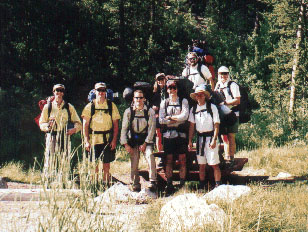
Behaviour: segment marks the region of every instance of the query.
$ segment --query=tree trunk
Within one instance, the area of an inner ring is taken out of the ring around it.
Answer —
[[[292,72],[291,79],[291,84],[290,101],[290,105],[289,112],[291,116],[292,117],[294,110],[295,103],[296,83],[296,79],[298,75],[298,69],[300,54],[300,45],[302,40],[302,36],[304,17],[305,8],[304,4],[305,0],[301,0],[301,3],[299,15],[299,20],[297,32],[297,37],[295,47],[295,51],[294,55]]]

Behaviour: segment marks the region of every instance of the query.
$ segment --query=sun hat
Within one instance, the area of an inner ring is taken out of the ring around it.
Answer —
[[[106,88],[106,84],[103,82],[99,82],[95,84],[95,88],[96,90],[100,88]]]
[[[163,73],[160,73],[156,74],[155,78],[156,80],[160,77],[165,77],[165,74]]]
[[[197,86],[194,93],[191,93],[190,96],[193,100],[197,101],[196,96],[199,93],[203,93],[205,95],[206,99],[210,99],[211,93],[210,95],[211,87],[209,85],[203,84],[198,86]]]
[[[223,73],[226,72],[224,73],[229,73],[229,69],[225,66],[221,66],[218,70],[218,73]]]
[[[60,88],[65,90],[65,86],[62,84],[55,84],[53,87],[53,91],[54,91],[59,88]]]

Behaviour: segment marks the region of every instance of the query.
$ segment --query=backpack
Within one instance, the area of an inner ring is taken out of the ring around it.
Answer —
[[[133,100],[133,95],[135,90],[142,90],[144,96],[148,102],[147,106],[152,101],[153,95],[153,87],[150,83],[146,82],[135,82],[133,85],[133,87],[126,87],[123,92],[123,97],[126,101],[126,102],[130,104]]]
[[[111,101],[113,102],[114,101],[114,97],[117,97],[117,93],[114,93],[111,89],[107,89],[106,92],[106,98]],[[91,102],[96,98],[95,89],[93,89],[89,92],[88,97],[88,101]]]
[[[240,100],[240,104],[236,106],[231,108],[233,112],[239,111],[239,123],[246,123],[250,121],[252,112],[251,109],[251,105],[249,99],[248,93],[250,88],[242,86],[237,83],[233,81],[229,81],[227,86],[227,90],[229,94],[232,98],[234,98],[230,87],[232,83],[236,83],[239,87],[240,92],[241,96]]]
[[[134,147],[137,145],[142,145],[144,142],[147,136],[148,123],[149,119],[149,112],[148,108],[143,110],[144,112],[144,116],[135,116],[135,109],[134,111],[132,105],[130,108],[130,116],[129,129],[131,136],[132,137],[128,140],[128,144],[133,147]],[[139,133],[135,133],[133,129],[133,121],[135,117],[141,118],[145,118],[146,122],[147,120],[147,125],[143,132]]]
[[[217,91],[213,91],[215,92],[211,92],[211,100],[206,102],[206,108],[208,108],[201,111],[202,112],[207,111],[211,116],[213,119],[213,114],[211,104],[214,104],[217,108],[219,114],[220,120],[220,127],[226,127],[231,126],[235,124],[237,120],[237,118],[234,112],[232,111],[226,106],[222,104],[220,104],[224,101],[221,93]],[[194,104],[192,112],[195,117],[196,112],[197,104]]]
[[[89,134],[91,134],[93,132],[95,134],[102,134],[104,135],[104,141],[108,140],[106,139],[105,138],[106,134],[110,133],[109,140],[113,139],[112,138],[113,129],[112,112],[113,109],[112,104],[113,96],[113,92],[111,89],[109,92],[110,93],[108,97],[108,89],[107,90],[107,96],[106,100],[108,108],[106,109],[96,109],[95,106],[94,99],[96,99],[95,89],[93,89],[89,92],[88,97],[88,101],[90,102],[91,106],[90,113],[91,111],[89,123],[90,126],[92,119],[92,118],[95,113],[95,111],[101,111],[108,112],[109,116],[110,115],[112,123],[112,127],[110,130],[106,131],[94,131],[93,130],[89,125]]]
[[[179,126],[175,129],[179,132],[188,134],[189,128],[189,123],[187,119],[184,123],[179,125]],[[169,98],[165,99],[165,113],[167,116],[167,108],[170,106],[179,106],[182,111],[183,98],[184,99],[183,97],[179,96],[179,100],[180,104],[178,105],[170,105],[169,102],[170,99]],[[165,125],[161,125],[162,131],[162,133],[166,132],[167,128],[167,126]]]
[[[50,96],[45,99],[39,101],[38,104],[41,111],[42,111],[45,105],[47,104],[47,116],[49,119],[52,108],[52,102],[53,102],[55,98],[54,96]],[[68,120],[67,129],[71,129],[74,128],[74,124],[71,121],[71,113],[69,109],[69,105],[67,101],[64,101],[63,109],[66,109],[68,114]],[[41,113],[34,119],[38,126],[39,126],[39,121],[41,114]]]

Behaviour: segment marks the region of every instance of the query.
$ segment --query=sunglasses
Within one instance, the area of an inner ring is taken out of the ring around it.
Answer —
[[[175,86],[171,86],[167,88],[171,90],[173,90],[171,89],[175,90],[178,88]]]
[[[64,92],[64,89],[60,88],[55,89],[56,92]]]
[[[145,97],[133,97],[136,99],[143,99]]]
[[[101,92],[106,92],[106,89],[98,88],[100,89],[96,89],[96,91]]]
[[[228,72],[221,72],[220,75],[228,75]]]
[[[166,79],[163,77],[160,78],[157,78],[158,81],[162,81]]]
[[[195,57],[191,58],[188,58],[188,60],[193,60],[191,61],[196,60],[198,59]]]

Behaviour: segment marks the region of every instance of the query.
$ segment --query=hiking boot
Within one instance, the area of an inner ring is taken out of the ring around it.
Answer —
[[[197,189],[202,191],[207,190],[206,182],[204,181],[200,181],[200,183],[198,187],[199,188]]]
[[[130,190],[134,192],[140,192],[141,190],[141,185],[140,184],[138,185],[132,185],[130,186]]]
[[[149,187],[148,187],[151,192],[155,192],[157,189],[157,185],[155,181],[151,181],[149,185]]]

